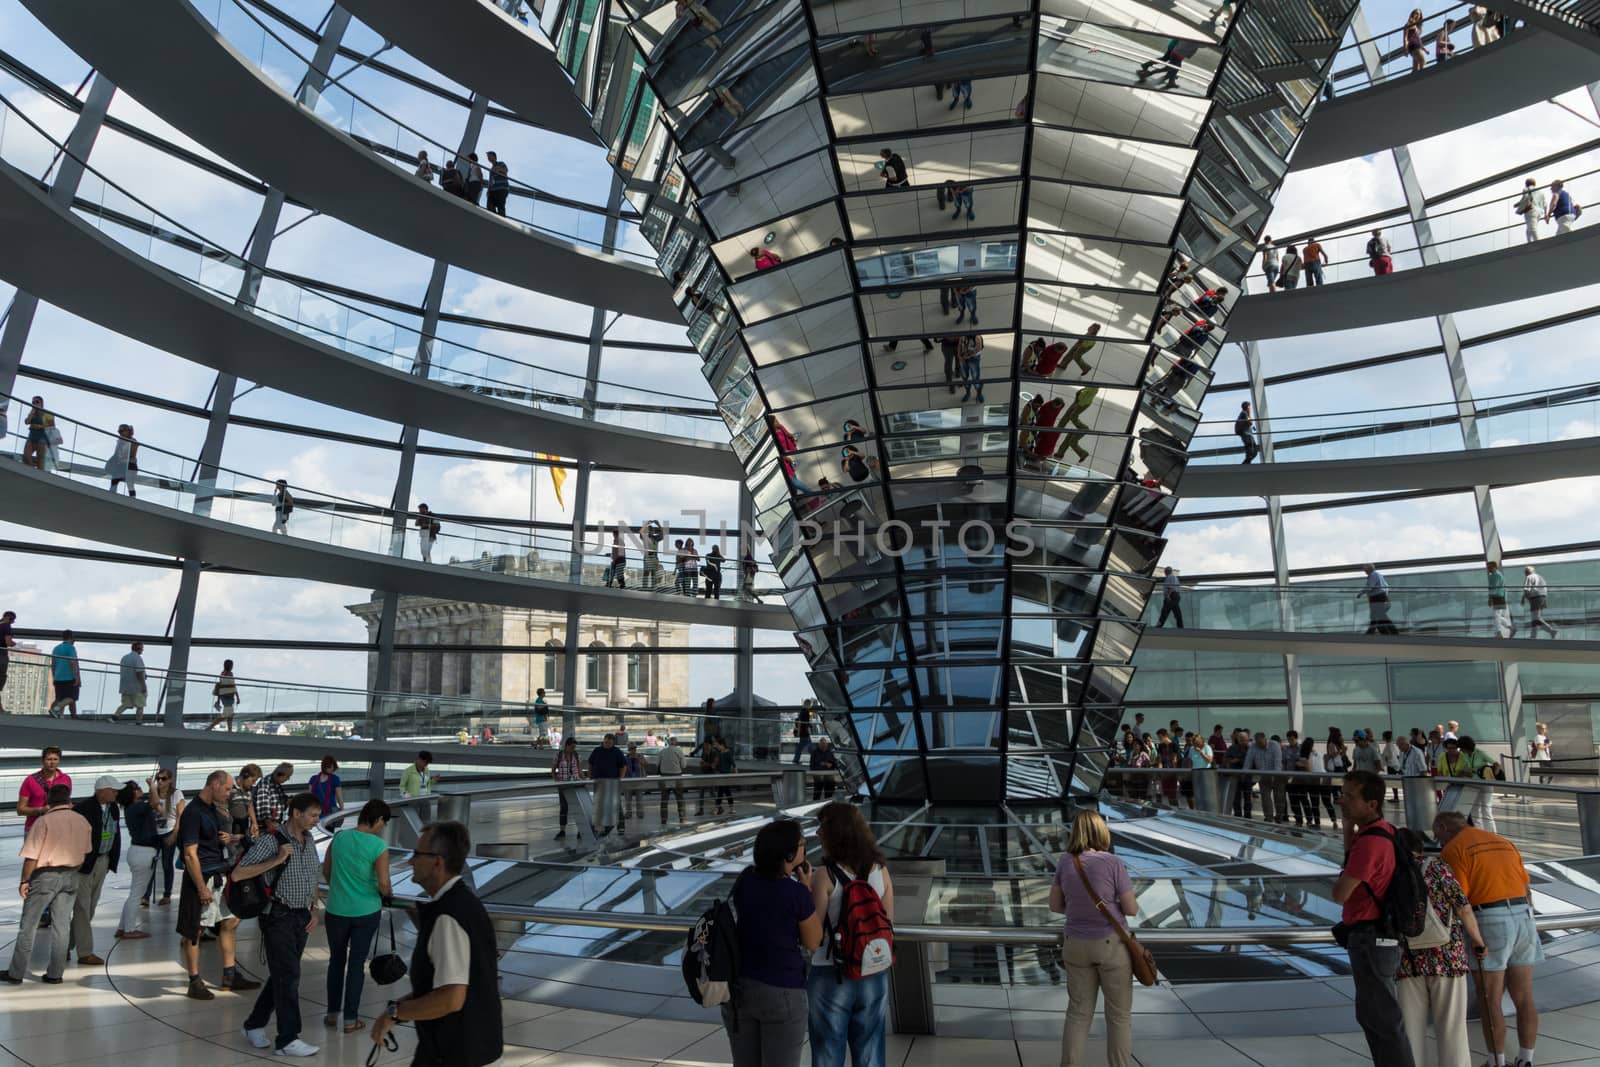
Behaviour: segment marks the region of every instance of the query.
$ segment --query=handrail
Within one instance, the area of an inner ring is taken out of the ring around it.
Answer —
[[[544,536],[531,529],[526,539],[506,540],[507,529],[441,512],[431,516],[473,532],[470,538],[474,555],[457,561],[463,565],[476,562],[482,554],[513,556],[549,551],[571,557],[578,554],[609,558],[612,547],[607,541],[588,542]],[[217,465],[204,476],[175,476],[153,471],[144,464],[136,476],[138,485],[169,489],[208,499],[235,499],[270,503],[276,479]],[[394,509],[286,481],[287,488],[295,491],[294,509],[326,511],[331,517],[367,527],[381,535],[402,541],[421,512]],[[101,437],[114,450],[121,437],[107,430],[58,414],[46,405],[45,410],[58,426],[62,423]],[[98,457],[78,449],[75,441],[61,445],[63,455],[83,456],[93,463],[70,473],[100,477],[110,456]],[[140,459],[150,452],[162,456],[198,471],[200,459],[139,441]],[[255,488],[216,486],[217,474],[260,484]],[[742,561],[735,555],[726,555],[722,562],[742,579]],[[25,416],[5,436],[19,440],[26,440]],[[0,403],[19,402],[26,411],[32,406],[20,396],[0,392]],[[756,563],[758,572],[775,573],[774,568]],[[458,535],[444,532],[438,540],[454,540]],[[737,583],[729,581],[730,592],[736,591]],[[626,533],[633,534],[631,522]],[[625,552],[629,538],[624,536]]]
[[[6,112],[21,120],[58,153],[71,159],[109,188],[198,244],[200,254],[239,270],[251,272],[327,302],[352,315],[384,324],[399,333],[415,334],[427,345],[443,345],[492,360],[563,378],[569,378],[586,386],[590,379],[570,372],[535,364],[456,341],[448,341],[387,318],[286,273],[267,267],[257,267],[137,196],[71,151],[1,93],[0,102]],[[298,333],[302,328],[337,339],[340,348],[353,344],[380,354],[384,363],[393,358],[395,353],[278,312],[260,303],[259,289],[255,298],[245,304],[255,313],[272,320],[279,320],[292,324]],[[700,397],[674,393],[596,377],[595,386],[657,396],[704,406],[704,414],[661,407],[662,412],[691,418],[718,419],[715,405]],[[197,278],[183,278],[186,282],[231,302],[239,300],[238,292],[218,289]],[[570,402],[571,406],[608,407],[610,402],[589,400],[581,395],[568,396],[557,393],[548,398]],[[503,386],[518,386],[515,382],[450,369],[448,373]],[[101,217],[108,214],[102,205],[85,204]]]
[[[1252,420],[1259,429],[1275,432],[1317,432],[1369,428],[1383,423],[1355,423],[1313,427],[1308,429],[1283,425],[1305,420],[1374,414],[1414,412],[1428,409],[1451,408],[1452,414],[1438,416],[1449,421],[1461,416],[1462,401],[1446,400],[1429,403],[1258,418]],[[1557,406],[1600,398],[1600,380],[1559,387],[1473,397],[1467,417],[1485,417],[1479,407],[1500,401],[1558,396],[1570,392],[1571,396],[1560,397]],[[1232,419],[1207,419],[1199,422],[1194,438],[1232,436]],[[1206,434],[1202,432],[1206,427],[1229,427],[1225,433]],[[1586,395],[1582,390],[1594,390]]]
[[[1287,945],[1335,943],[1331,926],[1282,927],[1227,927],[1196,929],[1162,929],[1135,925],[1133,929],[1144,944],[1169,947],[1195,945]],[[489,917],[519,922],[644,932],[687,933],[698,920],[694,917],[665,917],[621,916],[485,902]],[[978,927],[895,925],[895,939],[913,943],[951,944],[1056,945],[1062,940],[1061,926]],[[1541,932],[1600,928],[1600,911],[1580,912],[1535,916],[1535,926]],[[398,896],[392,899],[406,906],[426,902],[422,896]]]
[[[315,91],[321,96],[334,88],[433,149],[437,149],[446,157],[457,157],[457,150],[405,123],[342,84],[330,73],[319,68],[239,0],[211,0],[217,4],[216,16],[212,23],[219,35],[227,39],[222,27],[223,15],[222,3],[228,3],[304,66],[306,71],[325,79],[324,88]],[[520,223],[534,230],[567,240],[598,248],[598,244],[573,234],[567,234],[528,222],[524,223]],[[653,265],[657,262],[655,255],[619,248],[603,250],[603,254],[625,257]],[[540,199],[540,190],[508,176],[507,181],[515,188],[526,190],[525,195]],[[198,15],[205,18],[208,5],[204,0],[179,0],[191,6]],[[617,219],[623,225],[638,225],[631,220]],[[604,208],[594,212],[604,217]],[[310,114],[316,114],[313,108],[305,108]]]

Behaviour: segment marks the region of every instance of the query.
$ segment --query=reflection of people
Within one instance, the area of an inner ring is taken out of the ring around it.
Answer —
[[[888,148],[884,148],[880,150],[881,162],[880,166],[885,180],[885,185],[889,188],[908,187],[910,184],[905,163],[902,157]]]

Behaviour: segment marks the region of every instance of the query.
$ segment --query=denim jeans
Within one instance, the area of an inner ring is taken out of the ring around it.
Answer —
[[[1396,977],[1401,957],[1401,949],[1397,942],[1378,945],[1375,925],[1359,925],[1350,931],[1347,944],[1355,995],[1355,1015],[1368,1043],[1374,1067],[1416,1067],[1397,996]]]
[[[809,1021],[812,1067],[844,1067],[847,1049],[853,1067],[885,1067],[886,1058],[885,1039],[887,1012],[888,973],[884,972],[858,981],[837,981],[832,965],[813,966],[808,979]]]
[[[299,1037],[302,1023],[299,1002],[301,960],[308,937],[308,925],[312,914],[306,909],[287,909],[276,906],[259,920],[267,957],[269,974],[244,1025],[245,1029],[263,1029],[275,1014],[277,1021],[275,1047],[281,1049]]]
[[[359,1006],[364,984],[364,966],[381,918],[380,911],[365,916],[349,917],[326,913],[325,925],[330,954],[327,975],[326,1014],[337,1014],[342,1006],[344,1022],[351,1023],[360,1019]]]
[[[721,1008],[722,1021],[728,1036],[733,1067],[799,1067],[807,1022],[806,993],[801,989],[777,987],[746,977],[740,982],[734,1003]]]

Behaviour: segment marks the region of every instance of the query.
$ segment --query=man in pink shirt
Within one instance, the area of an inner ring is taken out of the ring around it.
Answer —
[[[35,822],[47,809],[47,796],[50,788],[58,784],[66,786],[70,791],[71,781],[70,776],[60,770],[61,749],[52,745],[42,751],[41,770],[30,775],[22,781],[17,808],[17,814],[26,818],[25,833],[32,828]]]
[[[46,810],[33,821],[22,847],[23,862],[19,892],[24,902],[21,920],[9,969],[0,973],[0,980],[15,985],[24,982],[40,920],[47,911],[52,915],[52,951],[43,982],[61,984],[69,953],[70,923],[79,881],[78,871],[92,848],[89,821],[72,809],[70,786],[58,781],[51,786],[45,798]]]

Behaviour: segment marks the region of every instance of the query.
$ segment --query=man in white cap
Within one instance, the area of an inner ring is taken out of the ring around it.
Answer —
[[[79,965],[100,966],[106,961],[94,954],[93,919],[107,874],[117,870],[121,851],[121,811],[115,799],[123,784],[113,775],[102,775],[96,780],[94,795],[74,803],[74,810],[88,822],[90,829],[90,848],[79,868],[78,885],[74,906],[69,951],[77,950]]]

